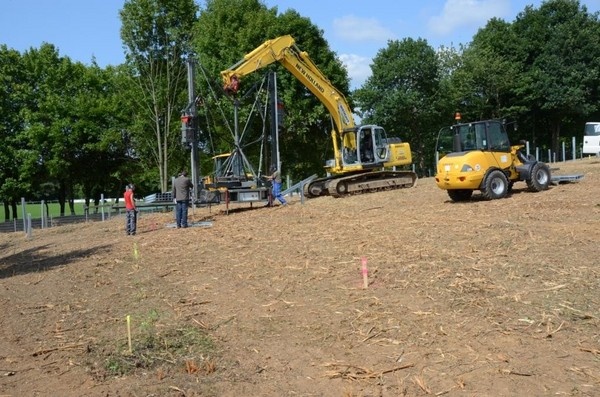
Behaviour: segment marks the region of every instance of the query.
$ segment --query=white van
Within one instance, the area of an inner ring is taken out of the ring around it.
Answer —
[[[583,141],[583,147],[582,154],[584,155],[589,154],[600,155],[600,122],[586,122],[585,127]]]

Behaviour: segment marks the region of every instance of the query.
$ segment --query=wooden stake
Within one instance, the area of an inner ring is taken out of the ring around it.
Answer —
[[[127,315],[127,328],[128,340],[129,354],[132,354],[132,348],[131,329],[131,322],[130,315]]]

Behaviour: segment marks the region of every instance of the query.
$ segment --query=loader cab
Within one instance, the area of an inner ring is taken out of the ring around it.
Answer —
[[[436,145],[436,150],[440,158],[450,153],[463,153],[473,151],[481,151],[502,152],[509,153],[511,150],[510,144],[504,123],[499,120],[488,120],[479,122],[455,124],[449,127],[442,128],[439,133]]]

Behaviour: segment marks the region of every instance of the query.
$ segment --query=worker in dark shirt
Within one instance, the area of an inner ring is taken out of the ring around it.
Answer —
[[[191,180],[187,176],[187,171],[183,170],[175,180],[173,185],[172,194],[174,202],[176,205],[176,222],[177,228],[188,228],[188,223],[187,219],[188,215],[188,207],[190,199],[190,191],[193,187]]]

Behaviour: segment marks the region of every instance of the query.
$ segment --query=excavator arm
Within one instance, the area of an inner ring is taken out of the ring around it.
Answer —
[[[240,61],[228,69],[221,72],[225,91],[235,94],[239,88],[240,79],[249,74],[276,62],[280,63],[291,73],[320,100],[332,116],[337,129],[331,131],[336,165],[341,168],[341,155],[338,147],[340,140],[345,149],[356,149],[355,133],[357,129],[349,106],[343,94],[336,89],[329,80],[312,61],[306,52],[302,52],[295,44],[295,40],[288,34],[265,42],[249,53]]]

